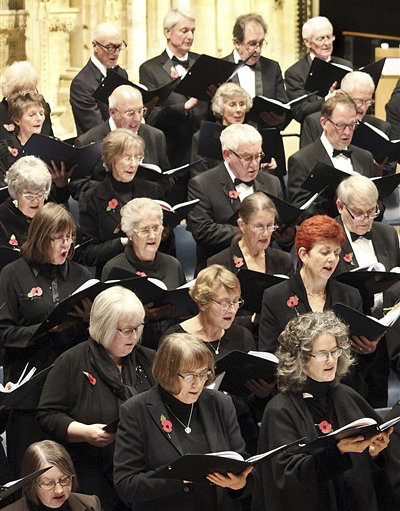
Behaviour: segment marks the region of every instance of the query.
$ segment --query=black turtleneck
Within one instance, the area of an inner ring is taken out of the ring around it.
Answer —
[[[328,433],[332,429],[336,429],[338,425],[333,403],[332,396],[330,391],[335,384],[333,381],[329,382],[318,382],[310,378],[307,378],[303,391],[303,397],[306,405],[314,421],[319,437],[321,434]],[[328,430],[320,428],[320,424],[325,421],[330,424],[331,428],[328,427]]]
[[[133,180],[129,182],[124,182],[116,180],[112,175],[111,173],[110,175],[110,179],[112,187],[117,193],[122,200],[126,203],[130,201],[133,197]]]

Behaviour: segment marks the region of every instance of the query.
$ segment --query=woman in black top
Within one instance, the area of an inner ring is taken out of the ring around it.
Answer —
[[[120,128],[109,133],[103,141],[102,156],[107,175],[103,181],[81,194],[79,201],[79,212],[80,226],[84,239],[92,239],[93,241],[85,252],[85,260],[88,265],[97,267],[97,275],[101,276],[101,271],[106,262],[123,252],[128,243],[128,239],[121,230],[121,208],[132,199],[138,197],[161,198],[161,189],[155,184],[135,177],[138,166],[143,160],[144,154],[144,141],[128,129]]]
[[[115,286],[100,293],[94,301],[90,313],[89,340],[72,348],[59,357],[47,378],[42,394],[37,415],[41,425],[50,434],[67,447],[73,459],[79,479],[79,487],[82,492],[98,495],[106,511],[118,510],[124,507],[115,494],[112,478],[112,464],[115,434],[115,428],[110,432],[104,431],[104,427],[118,418],[120,405],[134,395],[149,389],[154,383],[151,371],[154,352],[138,344],[142,331],[144,316],[143,306],[133,292],[119,286]]]
[[[62,205],[48,203],[36,213],[29,226],[27,242],[21,247],[21,257],[1,270],[0,279],[0,337],[4,352],[4,381],[17,382],[27,362],[40,370],[52,364],[55,358],[65,350],[87,338],[86,324],[80,319],[71,317],[48,331],[39,329],[42,323],[57,305],[91,277],[90,272],[84,267],[72,261],[75,226],[72,218]],[[11,421],[7,432],[8,454],[11,465],[17,477],[19,473],[18,467],[26,447],[32,442],[43,438],[43,434],[34,418],[34,413],[39,400],[41,388],[37,385],[33,391],[13,409]],[[87,305],[77,313],[87,319]]]

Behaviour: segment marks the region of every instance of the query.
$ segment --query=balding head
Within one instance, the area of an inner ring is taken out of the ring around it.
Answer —
[[[135,133],[137,133],[143,118],[144,112],[143,101],[142,96],[139,90],[129,85],[121,85],[115,89],[109,98],[109,114],[113,119],[117,128],[125,128],[129,129]]]
[[[355,71],[347,74],[342,80],[341,85],[341,89],[349,95],[355,103],[357,108],[357,118],[360,122],[365,115],[368,109],[373,103],[373,99],[372,99],[375,88],[374,82],[371,76],[367,73],[359,71]]]
[[[99,25],[94,31],[92,44],[93,46],[93,55],[108,69],[116,67],[120,51],[122,49],[126,46],[122,39],[119,29],[110,23],[106,22]]]

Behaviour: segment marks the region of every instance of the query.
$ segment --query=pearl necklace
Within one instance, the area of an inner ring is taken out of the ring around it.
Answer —
[[[166,406],[170,412],[175,418],[183,427],[186,434],[190,434],[192,430],[191,431],[190,424],[191,421],[193,410],[194,403],[191,404],[191,409],[188,422],[186,426],[175,414],[167,404],[166,405]]]

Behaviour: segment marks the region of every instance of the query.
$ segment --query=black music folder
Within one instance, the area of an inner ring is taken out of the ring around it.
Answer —
[[[50,466],[43,469],[37,471],[17,480],[12,481],[0,486],[0,500],[1,500],[14,493],[25,486],[45,472],[51,468],[53,468]]]
[[[240,269],[237,275],[241,286],[241,295],[244,301],[244,308],[253,312],[261,312],[262,301],[262,297],[265,290],[266,289],[272,286],[280,283],[286,280],[284,276],[279,276],[267,274],[247,269]]]

